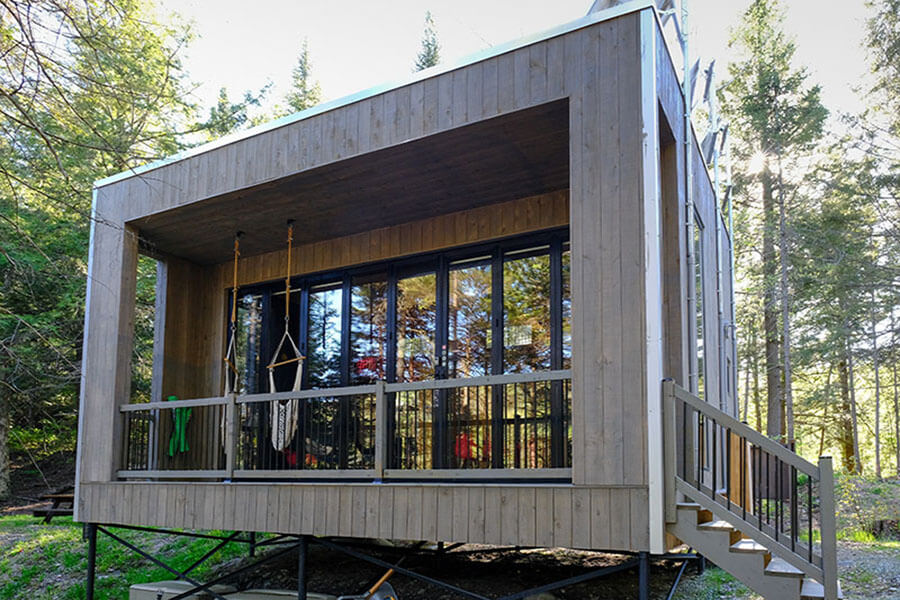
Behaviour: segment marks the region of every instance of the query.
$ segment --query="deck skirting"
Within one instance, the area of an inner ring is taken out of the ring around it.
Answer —
[[[81,484],[77,519],[84,522],[202,530],[218,529],[369,538],[424,540],[529,546],[634,551],[648,549],[649,535],[646,521],[648,493],[646,486],[585,487],[562,484],[344,483],[209,483],[120,482]]]

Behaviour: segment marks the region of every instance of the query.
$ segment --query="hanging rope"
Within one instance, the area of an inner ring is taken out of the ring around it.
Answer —
[[[229,340],[223,360],[227,368],[225,376],[225,395],[229,395],[237,390],[238,386],[239,371],[236,365],[235,355],[236,351],[237,310],[238,296],[238,264],[240,253],[240,242],[243,232],[239,231],[235,234],[233,250],[233,276],[232,299]]]
[[[291,391],[297,392],[301,390],[304,357],[300,352],[298,347],[290,333],[291,260],[293,236],[293,226],[294,220],[289,220],[287,238],[287,269],[285,277],[285,298],[284,331],[280,341],[273,354],[268,366],[269,386],[269,392],[274,394],[278,391],[276,386],[274,371],[276,367],[296,363],[295,375]],[[283,450],[287,448],[296,431],[298,424],[300,401],[295,398],[283,401],[273,401],[272,406],[272,445],[277,450]],[[280,358],[283,349],[292,351],[293,355],[286,358]]]

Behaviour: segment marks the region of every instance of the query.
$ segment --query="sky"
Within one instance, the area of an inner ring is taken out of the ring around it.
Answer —
[[[265,104],[279,101],[284,95],[303,40],[308,39],[313,77],[321,84],[326,101],[409,76],[420,47],[426,10],[431,10],[438,31],[442,62],[450,62],[484,49],[577,19],[587,12],[592,0],[342,0],[160,0],[164,14],[176,13],[191,24],[196,38],[183,57],[186,69],[195,83],[194,100],[207,108],[213,104],[220,87],[226,87],[232,99],[273,84]],[[813,81],[822,85],[824,103],[833,111],[858,112],[861,108],[859,95],[854,92],[867,68],[862,43],[867,10],[863,0],[851,0],[841,3],[818,0],[783,0],[787,11],[786,31],[796,39],[798,64],[809,68]],[[719,82],[726,77],[725,66],[735,53],[727,47],[730,34],[750,0],[689,0],[693,57],[716,58]]]

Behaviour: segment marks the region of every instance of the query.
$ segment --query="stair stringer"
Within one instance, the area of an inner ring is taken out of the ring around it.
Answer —
[[[731,542],[731,534],[727,531],[704,530],[698,529],[697,511],[680,509],[677,516],[677,521],[666,526],[669,532],[726,571],[767,600],[799,600],[800,596],[802,580],[797,578],[779,577],[765,574],[765,555],[761,554],[734,552],[730,550]]]

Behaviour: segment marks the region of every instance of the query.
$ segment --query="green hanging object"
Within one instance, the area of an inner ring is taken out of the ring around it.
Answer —
[[[174,457],[176,453],[183,453],[189,450],[186,433],[187,425],[191,415],[192,409],[189,407],[180,407],[173,410],[173,430],[170,438],[169,447],[169,456]],[[167,401],[178,401],[177,396],[172,395],[167,397]]]

